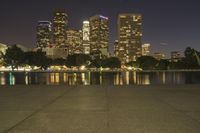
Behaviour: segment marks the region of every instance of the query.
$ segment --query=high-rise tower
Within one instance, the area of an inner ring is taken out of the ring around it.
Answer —
[[[141,56],[142,35],[142,16],[139,14],[120,14],[118,17],[118,30],[119,48],[119,58],[121,59],[122,63],[124,63],[136,60],[137,57]]]
[[[84,21],[83,24],[82,33],[83,31],[83,53],[86,54],[90,54],[90,22],[88,21]]]
[[[37,27],[37,33],[36,37],[37,41],[36,40],[37,48],[45,48],[49,46],[51,41],[51,32],[52,28],[51,26],[51,22],[47,21],[39,21]]]
[[[108,17],[106,17],[101,15],[98,15],[94,16],[89,19],[90,21],[90,41],[91,47],[90,45],[91,50],[90,48],[91,53],[95,53],[99,51],[104,55],[108,55],[108,51],[109,35],[109,21]]]
[[[66,40],[67,38],[66,33],[68,22],[68,18],[67,14],[63,11],[58,11],[54,13],[53,24],[53,43],[56,45],[54,46],[60,48],[64,47],[65,49],[66,45]]]
[[[69,54],[81,54],[83,50],[82,45],[82,32],[81,30],[69,29],[67,31],[67,42],[68,50]]]

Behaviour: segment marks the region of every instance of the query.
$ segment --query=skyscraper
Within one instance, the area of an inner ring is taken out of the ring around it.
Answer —
[[[88,21],[84,21],[83,24],[82,33],[83,31],[83,53],[86,54],[90,54],[90,22]]]
[[[36,39],[37,37],[36,45],[37,43],[37,48],[45,48],[49,46],[51,41],[51,32],[52,28],[51,26],[51,22],[47,21],[39,21],[37,27],[37,32]]]
[[[150,49],[151,45],[149,44],[143,44],[142,47],[142,56],[149,56],[150,54]]]
[[[158,60],[166,59],[165,58],[165,54],[160,52],[156,52],[155,54],[154,52],[154,58]]]
[[[78,54],[82,53],[83,50],[82,45],[82,31],[80,30],[68,29],[67,32],[67,42],[68,50],[69,54]]]
[[[53,24],[53,42],[56,48],[57,47],[59,48],[64,47],[65,49],[66,45],[66,38],[67,40],[66,31],[68,23],[68,18],[67,14],[63,11],[58,11],[54,13]]]
[[[139,14],[120,14],[118,17],[118,30],[119,48],[119,58],[121,59],[122,63],[124,63],[136,60],[137,57],[141,56],[142,35],[142,16]]]
[[[109,19],[106,17],[101,15],[97,15],[90,18],[90,43],[91,53],[95,53],[99,51],[104,55],[108,55],[108,51],[109,35]]]

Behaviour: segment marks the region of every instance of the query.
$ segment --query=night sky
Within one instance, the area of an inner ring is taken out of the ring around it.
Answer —
[[[120,13],[141,13],[143,16],[143,42],[151,43],[153,51],[154,52],[158,51],[169,52],[173,50],[179,50],[183,51],[188,45],[200,51],[200,2],[197,0],[0,0],[0,42],[6,44],[21,44],[30,47],[35,47],[36,29],[37,21],[42,20],[52,20],[53,15],[53,11],[60,9],[65,9],[69,17],[69,26],[73,28],[82,28],[82,21],[93,15],[97,14],[101,14],[110,18],[110,49],[112,49],[114,40],[117,39],[117,15]]]

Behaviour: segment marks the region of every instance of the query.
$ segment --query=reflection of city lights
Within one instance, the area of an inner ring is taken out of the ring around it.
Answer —
[[[29,78],[28,73],[25,73],[25,84],[28,85],[29,83]]]
[[[2,85],[6,85],[6,81],[5,76],[3,72],[0,73],[1,74],[0,83]]]
[[[86,85],[87,84],[86,80],[86,76],[85,73],[81,73],[81,79],[83,84]]]
[[[60,75],[61,74],[57,73],[55,75],[55,82],[58,83],[60,82]]]
[[[55,83],[54,74],[55,73],[51,73],[50,76],[50,83]]]
[[[100,73],[100,85],[102,85],[102,79],[103,81],[102,77],[102,73]]]
[[[64,83],[67,83],[68,81],[68,74],[66,73],[63,74],[63,79]]]
[[[134,84],[137,84],[137,73],[135,72],[133,72],[133,80]]]
[[[15,78],[13,74],[11,73],[9,73],[9,84],[11,85],[15,85]]]
[[[162,77],[163,84],[167,83],[166,82],[166,74],[167,73],[163,72]]]
[[[85,70],[86,68],[86,66],[82,66],[81,65],[80,70]]]
[[[145,85],[149,85],[150,83],[150,77],[147,73],[146,75],[145,73],[144,78],[143,84]]]
[[[126,81],[126,85],[129,85],[129,81],[130,73],[128,72],[126,72],[125,76],[126,74],[126,79],[125,77]]]
[[[118,72],[115,76],[114,74],[114,85],[120,85],[120,74]]]

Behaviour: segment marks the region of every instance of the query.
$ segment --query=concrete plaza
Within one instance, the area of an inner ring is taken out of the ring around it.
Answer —
[[[140,86],[63,86],[65,85],[57,86],[34,85],[28,86],[19,85],[17,86],[0,86],[0,132],[3,133],[200,133],[200,85],[162,85]]]

